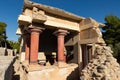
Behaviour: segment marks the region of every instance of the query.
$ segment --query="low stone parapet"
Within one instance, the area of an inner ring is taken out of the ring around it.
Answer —
[[[4,56],[6,52],[6,48],[0,47],[0,56]]]
[[[9,49],[2,47],[0,47],[0,56],[16,56],[17,50],[18,49],[16,49],[12,50],[14,49]]]

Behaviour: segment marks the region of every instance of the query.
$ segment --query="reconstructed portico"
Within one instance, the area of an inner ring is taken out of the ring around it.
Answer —
[[[49,63],[51,67],[52,66],[59,68],[57,72],[60,76],[59,71],[62,70],[64,69],[62,68],[66,68],[69,74],[66,75],[62,74],[63,76],[68,77],[71,73],[75,71],[79,68],[79,72],[80,71],[82,67],[83,69],[87,63],[90,59],[94,53],[94,48],[96,44],[105,44],[101,34],[100,33],[100,27],[104,26],[104,25],[98,22],[97,22],[91,18],[84,18],[70,13],[59,9],[44,5],[28,1],[24,3],[24,7],[22,12],[23,13],[19,15],[18,19],[19,27],[17,31],[17,34],[19,34],[22,36],[23,42],[23,47],[22,45],[21,51],[21,57],[23,54],[25,51],[25,60],[23,60],[21,61],[25,67],[26,67],[28,72],[32,74],[32,71],[40,71],[47,67]],[[41,80],[45,80],[47,79],[43,79]],[[48,80],[52,80],[52,77],[51,79]],[[50,68],[49,68],[50,70],[52,69]],[[34,80],[36,79],[34,78],[33,78]],[[22,49],[23,48],[24,46],[24,49]],[[55,79],[58,80],[60,79]]]
[[[65,43],[69,42],[70,42],[70,38],[65,42],[65,37],[69,34],[74,34],[75,31],[78,35],[80,30],[78,21],[82,20],[84,18],[68,13],[61,10],[48,7],[39,4],[39,6],[37,3],[33,4],[33,7],[31,2],[27,2],[26,4],[25,2],[25,6],[23,10],[23,14],[19,16],[18,21],[18,22],[20,26],[21,32],[24,36],[25,48],[25,59],[30,62],[27,63],[33,64],[36,63],[37,65],[38,61],[38,55],[39,49],[41,46],[41,37],[40,39],[42,32],[46,29],[53,30],[53,33],[51,35],[57,36],[56,37],[57,42],[56,47],[57,59],[58,62],[65,62],[66,64],[66,56],[64,52],[65,52]],[[72,45],[75,43],[71,42]]]

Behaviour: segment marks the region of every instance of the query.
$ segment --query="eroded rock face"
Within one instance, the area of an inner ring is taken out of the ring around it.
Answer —
[[[13,63],[14,69],[14,71],[13,80],[29,80],[27,78],[27,74],[22,65],[22,63],[21,65],[19,60],[16,60],[14,64]]]
[[[113,52],[111,51],[110,47],[102,46],[98,46],[97,48],[96,46],[95,58],[91,60],[89,64],[82,70],[81,75],[81,80],[120,80],[120,75],[119,77],[120,73],[120,66],[117,62],[115,58],[113,57],[111,53]]]

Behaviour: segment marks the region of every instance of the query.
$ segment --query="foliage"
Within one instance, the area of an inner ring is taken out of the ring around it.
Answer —
[[[119,62],[120,62],[120,59],[117,57],[120,57],[120,18],[116,17],[118,16],[108,15],[110,16],[106,16],[105,18],[106,24],[105,22],[106,26],[101,29],[105,30],[103,32],[103,37],[105,40],[105,41],[107,44],[108,45],[111,47],[114,52],[113,56],[116,57]]]
[[[6,36],[6,28],[7,24],[3,22],[0,22],[0,46],[5,46],[5,42],[7,37]]]
[[[111,14],[110,16],[106,16],[105,18],[106,24],[105,22],[106,26],[106,27],[101,28],[106,31],[104,32],[103,33],[103,37],[105,40],[107,44],[113,44],[113,45],[119,42],[120,40],[120,35],[119,37],[120,33],[120,20],[117,16],[113,16]]]
[[[19,51],[20,47],[20,43],[19,42],[15,42],[13,41],[7,40],[7,48],[12,49],[17,49],[17,53]]]
[[[0,22],[0,45],[1,47],[5,47],[11,49],[17,49],[18,52],[20,47],[20,42],[18,41],[19,42],[15,42],[8,40],[6,40],[7,36],[6,38],[6,28],[7,24],[3,22]]]

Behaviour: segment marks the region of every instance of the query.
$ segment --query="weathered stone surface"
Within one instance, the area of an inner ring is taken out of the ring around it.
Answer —
[[[32,23],[32,18],[30,16],[24,15],[19,15],[18,19],[18,23],[22,25],[28,25],[28,24]]]
[[[44,11],[40,10],[37,9],[39,8],[33,7],[33,14],[32,19],[33,17],[33,22],[43,23],[44,22],[48,19],[47,18]]]
[[[14,61],[14,57],[6,56],[0,56],[0,80],[12,80],[12,74],[13,72],[12,65]]]
[[[21,52],[20,58],[20,62],[23,62],[25,59],[25,52]]]
[[[44,52],[39,52],[38,54],[38,58],[39,64],[40,64],[44,65],[46,62],[46,57]]]
[[[13,66],[14,66],[14,72],[13,79],[16,80],[28,80],[27,77],[26,71],[24,69],[22,65],[22,63],[21,65],[19,60],[16,60]]]
[[[81,29],[80,28],[81,31],[87,29],[94,27],[96,28],[97,27],[101,27],[105,26],[105,25],[98,22],[91,18],[85,18],[87,19],[83,19],[80,23]]]
[[[95,55],[96,55],[94,59],[90,61],[90,63],[82,70],[81,75],[81,80],[120,80],[120,75],[119,77],[120,71],[120,66],[116,61],[116,60],[112,55],[111,53],[113,53],[110,48],[111,47],[102,46],[98,46],[97,48],[96,46],[96,51]]]
[[[7,49],[0,47],[0,56],[4,56],[5,54],[5,50]]]
[[[38,79],[45,80],[77,80],[78,76],[77,71],[78,71],[77,67],[78,69],[78,65],[74,64],[72,64],[68,65],[69,66],[62,68],[64,67],[60,68],[56,66],[52,66],[47,68],[48,67],[44,67],[44,69],[39,70],[30,72],[27,74],[28,80],[40,80]]]
[[[13,50],[9,49],[7,49],[7,55],[9,56],[13,56]]]
[[[21,64],[20,63],[19,59],[18,61],[17,59],[14,65],[14,73],[15,71],[14,78],[16,80],[78,80],[79,76],[78,73],[78,65],[76,64],[69,64],[69,65],[64,67],[50,66],[40,66],[39,64],[39,68],[41,69],[32,71],[26,71],[25,67]],[[38,67],[34,67],[34,66],[33,64],[33,68],[36,68]],[[16,78],[15,76],[20,76]]]
[[[7,49],[3,47],[0,47],[0,56],[15,56],[16,53],[17,52],[11,49]]]

